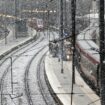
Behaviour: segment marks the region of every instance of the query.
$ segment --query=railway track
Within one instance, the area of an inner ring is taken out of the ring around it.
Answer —
[[[27,51],[31,49],[30,48],[34,47],[35,46],[42,41],[43,41],[43,38],[41,38],[36,42],[34,42],[34,41],[30,43],[29,43],[22,47],[13,52],[6,57],[2,60],[1,59],[0,66],[1,68],[3,64],[9,59],[11,58],[9,57],[14,57],[14,59],[12,59],[12,62],[16,62],[14,61],[18,59],[18,57],[19,57]],[[21,52],[18,54],[16,53],[22,50],[23,49],[25,48],[25,50]],[[8,69],[10,68],[10,65],[8,65],[6,69],[7,69],[7,71],[8,73]],[[1,89],[1,85],[2,81],[1,83],[2,79],[1,78],[0,85],[0,91]],[[31,45],[29,48],[26,48],[26,47],[30,46],[28,45]],[[30,44],[35,43],[33,45]],[[4,74],[7,74],[5,73],[6,71],[5,71]],[[2,76],[2,78],[3,78],[3,77]]]
[[[32,43],[30,43],[22,47],[23,47],[12,53],[12,54],[10,54],[13,57],[14,56],[14,58],[12,59],[12,63],[14,63],[20,56],[34,47],[39,44],[43,40],[43,38],[40,39],[39,40],[33,43],[33,45],[31,45]],[[4,79],[9,71],[10,72],[10,64],[9,65],[5,66],[5,69],[4,72],[2,74],[3,74],[0,81],[0,90],[1,90],[1,105],[2,105],[2,100],[4,100],[2,99],[3,93],[2,92],[3,92],[3,83],[4,83]],[[9,58],[8,57],[2,61],[0,65],[1,68],[3,66],[3,64],[5,65],[4,63],[7,63],[7,61]],[[28,47],[28,48],[27,47]],[[23,50],[24,49],[24,50]],[[22,51],[21,50],[22,50]],[[2,68],[1,69],[2,69]]]
[[[25,89],[28,101],[29,105],[34,105],[31,97],[29,85],[28,79],[30,67],[32,62],[38,54],[39,53],[48,46],[46,46],[46,45],[40,49],[32,58],[26,68],[24,81],[25,83]],[[43,94],[42,93],[42,95],[43,95]]]
[[[46,53],[45,53],[40,60],[37,67],[37,73],[38,85],[40,89],[40,91],[46,104],[47,105],[61,105],[53,93],[52,89],[46,81],[45,70],[45,61],[44,63]]]
[[[0,68],[2,72],[0,76],[0,90],[1,94],[0,96],[1,102],[0,100],[1,104],[2,105],[6,104],[11,105],[46,105],[54,105],[56,104],[51,104],[53,102],[50,102],[50,104],[48,104],[45,102],[44,96],[41,91],[41,87],[39,85],[38,78],[35,77],[37,77],[37,73],[39,69],[38,70],[37,65],[39,68],[40,62],[40,61],[47,51],[48,49],[47,44],[48,46],[48,41],[42,37],[35,42],[28,44],[23,47],[22,47],[16,51],[12,52],[14,53],[9,54],[7,58],[6,58],[0,62]],[[13,70],[11,72],[11,67],[9,59],[10,55],[12,58],[12,68]]]

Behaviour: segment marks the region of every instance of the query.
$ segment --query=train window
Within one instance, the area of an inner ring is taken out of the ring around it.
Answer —
[[[38,25],[42,25],[43,24],[42,20],[38,19],[37,22]]]

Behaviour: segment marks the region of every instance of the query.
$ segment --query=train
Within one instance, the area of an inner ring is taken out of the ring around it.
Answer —
[[[37,31],[41,31],[45,28],[44,27],[43,19],[33,18],[29,19],[28,20],[28,25],[32,28],[33,28]]]
[[[75,58],[75,62],[76,68],[80,73],[81,75],[85,80],[91,87],[93,89],[94,89],[97,94],[99,93],[99,86],[100,88],[99,83],[100,85],[99,81],[99,77],[100,61],[99,46],[98,44],[97,44],[95,40],[98,40],[96,39],[97,35],[96,31],[98,28],[96,30],[96,27],[94,23],[91,23],[89,27],[88,27],[84,30],[78,35],[77,35],[76,39],[76,43]]]

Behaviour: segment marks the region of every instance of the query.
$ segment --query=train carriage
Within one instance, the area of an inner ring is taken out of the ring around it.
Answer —
[[[98,82],[99,76],[99,64],[100,64],[99,60],[100,62],[99,53],[95,50],[92,49],[99,49],[98,45],[92,40],[94,32],[95,32],[95,30],[94,25],[93,27],[91,23],[91,26],[90,26],[86,29],[80,34],[77,36],[76,47],[76,52],[75,56],[76,58],[75,63],[76,61],[76,67],[80,73],[89,84],[90,85],[92,85],[90,86],[96,90],[94,91],[98,91],[99,87],[96,86],[99,86],[99,80]]]
[[[42,31],[44,28],[44,24],[42,19],[34,18],[28,20],[28,25],[32,28],[33,28],[37,31]]]

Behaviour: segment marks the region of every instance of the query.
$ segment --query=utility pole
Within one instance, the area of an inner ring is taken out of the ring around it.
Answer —
[[[17,40],[17,0],[15,0],[15,37]]]
[[[75,21],[76,15],[75,17],[76,13],[76,0],[71,0],[71,10],[72,18],[71,16],[72,22],[72,38],[73,50],[72,63],[72,81],[71,94],[71,105],[72,105],[73,101],[73,97],[74,93],[73,94],[74,89],[75,79],[75,49],[76,35],[75,30],[76,26],[75,28],[76,23],[75,25]]]
[[[71,8],[72,18],[71,16],[72,20],[72,37],[73,43],[72,41],[73,45],[73,52],[72,65],[72,74],[73,84],[75,84],[75,46],[76,38],[76,34],[75,30],[76,32],[75,28],[76,29],[75,25],[75,21],[76,15],[75,17],[76,13],[76,0],[71,0]]]
[[[47,11],[47,36],[49,40],[50,43],[50,38],[49,25],[49,12],[50,14],[49,7],[49,1],[46,5]]]
[[[64,29],[63,31],[64,27],[63,24],[64,26],[63,21],[63,0],[60,0],[60,12],[61,10],[60,19],[60,36],[61,40],[63,37],[63,33]],[[63,73],[64,72],[63,67],[63,43],[64,43],[62,39],[61,44],[61,73]]]
[[[48,31],[49,41],[50,43],[50,32],[49,28],[50,28],[49,18],[50,14],[50,10],[48,8],[47,12],[48,22]]]
[[[50,44],[50,9],[49,11],[50,3],[54,0],[49,0],[47,4],[46,3],[47,13],[47,33],[49,41]]]
[[[65,19],[65,28],[67,28],[67,1],[65,0],[64,3],[64,7]]]
[[[49,2],[46,3],[46,8],[47,12],[46,13],[46,17],[47,29],[47,37],[50,43],[50,39],[49,30],[49,7],[48,9]]]
[[[33,18],[32,14],[33,10],[33,4],[32,6],[33,2],[31,0],[31,21],[32,23],[32,18]],[[31,27],[31,37],[33,37],[33,29]]]
[[[99,27],[100,41],[100,69],[99,73],[100,77],[100,93],[101,105],[105,105],[105,43],[104,28],[104,0],[100,0],[100,5],[99,9],[100,7],[99,14]]]
[[[19,14],[21,15],[19,15],[21,19],[23,19],[22,14],[22,1],[19,1],[19,7],[20,9]]]
[[[4,15],[5,13],[4,22],[5,20],[4,25],[5,29],[4,27],[5,31],[5,46],[7,43],[7,30],[6,32],[7,28],[6,21],[7,16],[7,12],[6,1],[5,2],[4,6],[5,10],[5,11]]]

